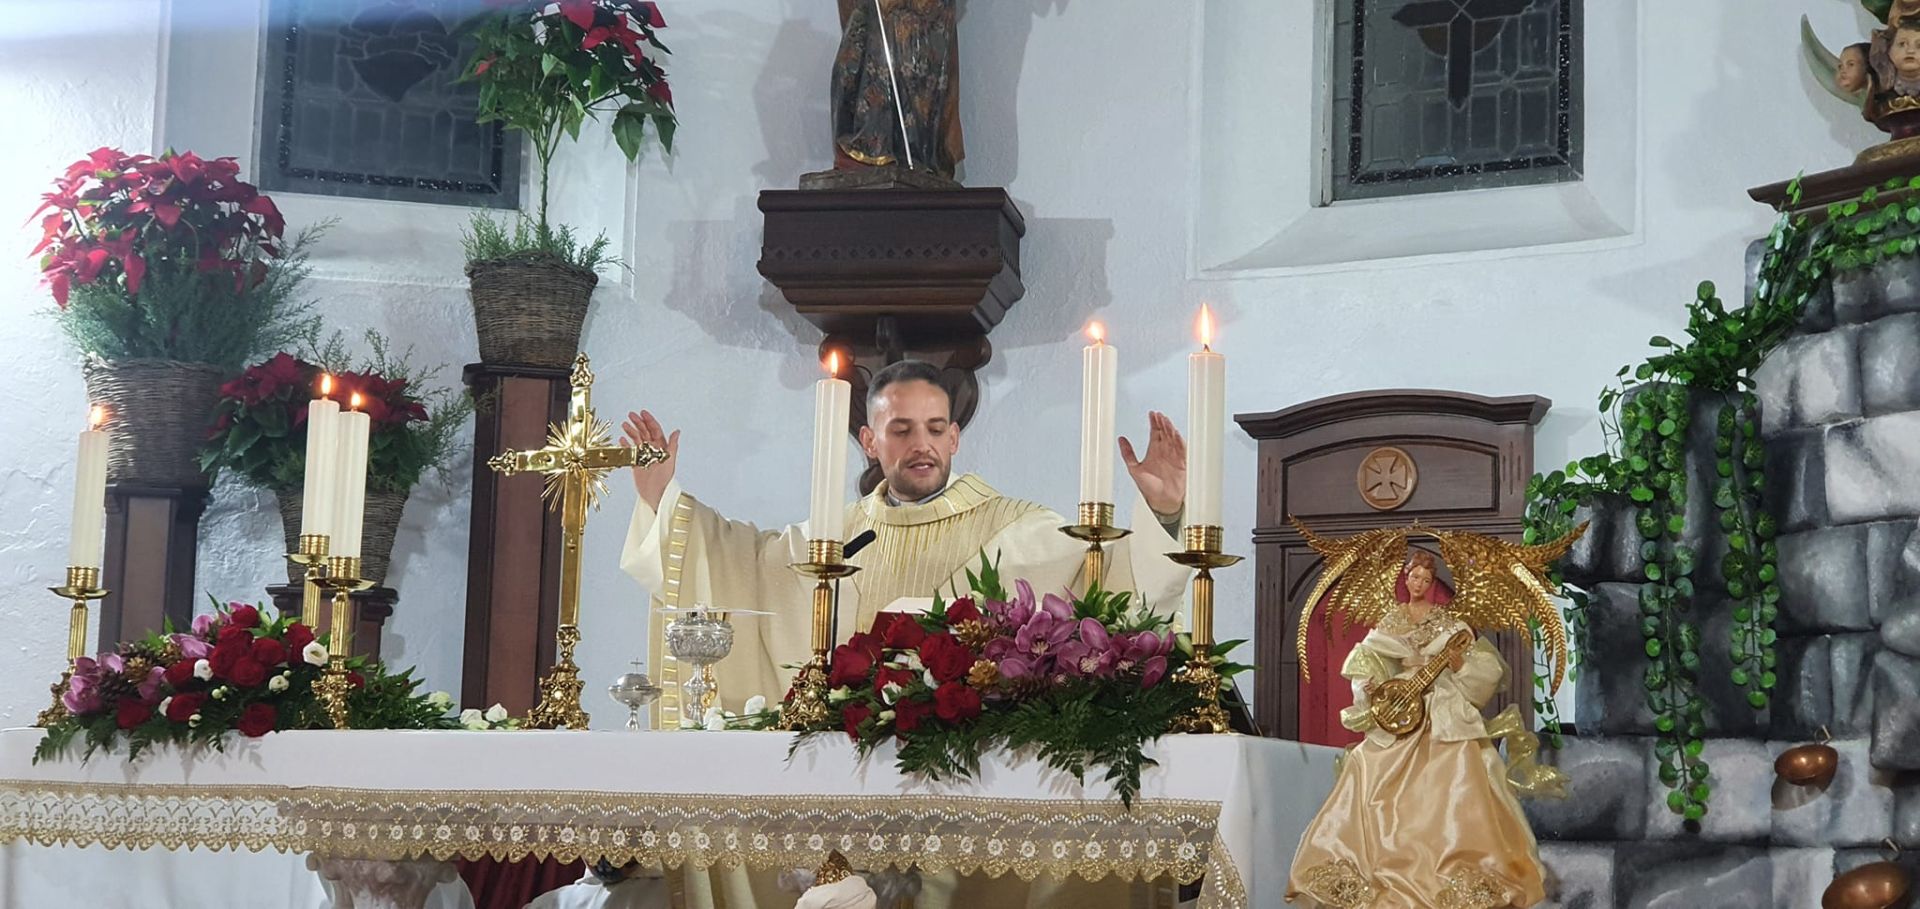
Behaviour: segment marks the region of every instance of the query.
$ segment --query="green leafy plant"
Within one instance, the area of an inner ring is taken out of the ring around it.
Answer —
[[[523,215],[513,221],[511,228],[505,223],[486,216],[475,216],[462,234],[464,251],[469,262],[497,262],[521,260],[556,260],[591,272],[617,260],[609,254],[610,241],[603,233],[590,242],[580,243],[571,227],[541,224]]]
[[[639,0],[522,0],[472,18],[460,28],[476,41],[464,78],[479,84],[479,121],[497,121],[528,136],[536,162],[539,198],[535,217],[508,234],[503,227],[484,228],[492,220],[477,214],[467,247],[470,261],[545,254],[571,262],[572,235],[553,230],[548,215],[550,166],[563,138],[578,140],[583,124],[609,113],[615,141],[629,161],[638,159],[650,124],[663,149],[670,153],[677,124],[671,89],[657,57],[670,52],[656,35],[666,25],[656,3]],[[476,239],[487,238],[481,245],[488,255],[476,256]],[[587,247],[598,254],[605,238]]]
[[[469,396],[450,387],[429,387],[442,368],[420,369],[411,364],[412,348],[395,355],[382,335],[369,331],[365,338],[371,354],[355,362],[338,332],[322,345],[310,334],[302,358],[284,352],[250,368],[222,387],[215,425],[199,459],[204,470],[227,470],[253,486],[278,491],[298,489],[304,478],[308,404],[320,394],[324,375],[333,384],[328,396],[345,404],[357,395],[370,420],[368,485],[375,491],[404,492],[413,488],[428,468],[443,469],[458,443],[457,433],[474,407]]]
[[[1655,353],[1639,364],[1623,367],[1598,399],[1607,450],[1530,480],[1525,535],[1529,544],[1552,539],[1569,528],[1580,505],[1632,507],[1644,565],[1639,603],[1646,658],[1645,687],[1657,732],[1656,754],[1670,809],[1691,822],[1703,818],[1712,793],[1711,768],[1703,759],[1706,708],[1698,689],[1701,648],[1695,572],[1708,558],[1686,544],[1688,484],[1686,437],[1694,414],[1715,410],[1712,512],[1726,544],[1720,569],[1732,612],[1729,676],[1754,710],[1766,709],[1776,682],[1775,624],[1780,598],[1775,521],[1765,508],[1765,452],[1759,438],[1753,371],[1799,324],[1809,301],[1837,275],[1920,250],[1920,177],[1898,179],[1827,208],[1824,220],[1784,214],[1769,235],[1751,299],[1745,307],[1729,310],[1710,281],[1701,284],[1689,305],[1686,339],[1650,338]],[[1589,595],[1555,575],[1576,635],[1585,628]],[[1558,718],[1550,698],[1535,701],[1551,744],[1559,742]],[[1789,190],[1790,204],[1799,201],[1798,181]]]

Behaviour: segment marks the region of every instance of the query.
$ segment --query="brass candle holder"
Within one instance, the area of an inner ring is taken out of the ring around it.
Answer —
[[[1124,538],[1132,532],[1128,529],[1114,526],[1113,522],[1115,511],[1113,503],[1083,502],[1078,505],[1078,523],[1062,526],[1061,531],[1070,537],[1087,543],[1084,570],[1089,592],[1097,585],[1104,589],[1104,544]]]
[[[302,534],[298,536],[297,551],[286,555],[287,561],[303,567],[304,572],[301,613],[301,620],[312,629],[316,635],[323,633],[322,596],[318,580],[325,575],[330,547],[330,536],[325,534]]]
[[[89,600],[101,599],[110,592],[100,587],[101,568],[95,567],[69,566],[66,571],[65,584],[48,589],[55,595],[72,601],[67,654],[67,665],[58,681],[51,687],[52,701],[50,706],[37,715],[36,726],[47,728],[68,715],[62,699],[72,676],[74,661],[84,655],[88,622],[87,604]]]
[[[832,644],[832,627],[835,604],[833,581],[856,573],[860,568],[844,563],[842,541],[810,540],[807,561],[791,564],[791,568],[801,575],[815,579],[811,630],[813,657],[798,672],[791,687],[792,694],[781,716],[779,728],[790,731],[814,730],[826,722],[828,714],[828,654]]]
[[[328,638],[328,664],[315,686],[315,691],[336,729],[349,729],[348,698],[352,689],[346,662],[351,652],[351,640],[354,624],[351,592],[371,588],[372,582],[361,578],[361,561],[359,557],[327,556],[323,573],[311,582],[332,593],[332,605]]]
[[[1229,567],[1241,561],[1243,557],[1222,553],[1222,528],[1216,525],[1187,525],[1183,533],[1184,550],[1167,554],[1172,561],[1197,571],[1192,588],[1192,632],[1193,658],[1181,669],[1177,682],[1194,686],[1204,704],[1176,723],[1176,730],[1187,733],[1218,734],[1229,732],[1229,722],[1220,700],[1222,679],[1212,665],[1214,590],[1212,569]]]

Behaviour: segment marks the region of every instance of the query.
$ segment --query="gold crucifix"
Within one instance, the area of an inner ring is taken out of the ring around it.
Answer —
[[[579,702],[583,687],[572,655],[581,635],[577,627],[581,570],[581,545],[589,508],[595,509],[607,490],[603,478],[612,470],[629,467],[645,468],[666,460],[667,453],[646,443],[636,448],[613,443],[610,424],[598,420],[589,402],[594,376],[584,353],[578,355],[570,378],[571,396],[566,421],[549,426],[547,446],[538,450],[505,452],[489,459],[489,466],[503,476],[526,472],[545,474],[544,498],[562,514],[562,553],[556,663],[539,685],[539,702],[526,719],[528,728],[586,730],[589,718]]]

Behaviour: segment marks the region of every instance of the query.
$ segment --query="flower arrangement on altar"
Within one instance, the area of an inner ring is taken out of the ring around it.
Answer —
[[[523,228],[511,237],[492,220],[477,215],[469,242],[469,259],[482,260],[513,252],[549,252],[571,260],[571,237],[551,227],[548,217],[548,181],[552,159],[564,137],[578,139],[583,122],[610,111],[612,136],[630,162],[638,158],[649,123],[668,152],[677,126],[670,86],[657,57],[669,52],[655,34],[667,25],[656,3],[639,0],[518,0],[496,3],[496,7],[461,26],[476,42],[465,77],[479,85],[479,122],[499,121],[529,137],[538,169],[539,201],[531,232]],[[598,255],[605,243],[588,246]]]
[[[61,756],[77,738],[84,743],[83,759],[124,740],[130,761],[152,746],[167,744],[223,747],[229,731],[255,738],[276,730],[333,728],[314,688],[328,660],[326,642],[304,624],[248,604],[234,603],[195,618],[188,632],[168,630],[95,656],[76,659],[59,699],[65,714],[51,720],[35,753],[35,761]],[[348,663],[353,690],[347,700],[352,728],[405,729],[458,729],[461,723],[448,715],[453,700],[445,693],[420,694],[411,669],[394,675],[376,663],[353,657]]]
[[[294,296],[306,273],[304,249],[325,227],[311,228],[286,243],[284,219],[271,199],[240,178],[235,158],[202,158],[190,152],[169,152],[155,157],[102,147],[69,166],[32,216],[41,219],[42,237],[33,250],[60,312],[61,324],[77,349],[109,360],[160,359],[236,367],[248,356],[291,339],[310,327],[309,306]]]
[[[857,633],[832,652],[828,666],[829,729],[803,730],[795,748],[809,736],[837,730],[853,739],[863,756],[890,739],[898,742],[898,769],[936,779],[973,777],[988,751],[1032,749],[1047,766],[1081,778],[1097,767],[1125,803],[1139,792],[1141,770],[1155,763],[1143,753],[1145,744],[1174,730],[1179,720],[1204,705],[1200,692],[1180,678],[1192,654],[1185,635],[1174,632],[1171,618],[1155,614],[1128,593],[1094,589],[1076,600],[1052,593],[1037,596],[1027,581],[1017,580],[1010,595],[993,565],[983,557],[980,569],[967,574],[971,595],[939,601],[925,614],[884,613],[871,632]],[[1248,668],[1219,658],[1241,641],[1215,646],[1215,664],[1224,678]]]
[[[283,352],[250,367],[221,387],[215,421],[200,456],[203,469],[228,471],[250,485],[276,491],[298,491],[305,475],[307,406],[322,393],[341,403],[359,395],[359,409],[370,417],[368,488],[375,492],[407,493],[428,469],[442,467],[456,443],[456,433],[473,407],[469,398],[450,389],[420,390],[440,371],[413,369],[406,356],[392,357],[383,338],[370,331],[366,337],[374,354],[356,369],[352,367],[337,336],[309,360]]]

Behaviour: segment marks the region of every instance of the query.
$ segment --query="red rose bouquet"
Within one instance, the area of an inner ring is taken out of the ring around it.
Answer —
[[[254,738],[276,730],[332,727],[312,688],[327,660],[326,646],[306,624],[284,617],[272,618],[256,606],[233,603],[211,615],[198,616],[187,633],[169,631],[75,662],[60,698],[65,714],[50,724],[36,751],[35,761],[63,754],[76,737],[85,741],[83,757],[125,738],[131,760],[151,746],[168,743],[222,746],[230,730]],[[358,657],[349,662],[355,689],[348,702],[355,728],[456,728],[457,722],[445,715],[452,701],[443,695],[419,695],[410,671],[395,675]]]
[[[857,633],[831,653],[828,670],[830,725],[856,742],[863,754],[889,739],[897,740],[899,769],[938,778],[966,778],[978,773],[980,757],[991,749],[1035,749],[1045,764],[1081,777],[1088,767],[1100,767],[1125,802],[1138,793],[1141,769],[1154,763],[1143,752],[1146,743],[1173,730],[1176,720],[1203,705],[1197,690],[1174,677],[1190,658],[1190,649],[1171,627],[1171,619],[1148,611],[1129,594],[1095,590],[1075,601],[1053,593],[1038,597],[1026,581],[1017,581],[1011,595],[1002,586],[994,567],[983,558],[980,570],[967,575],[973,595],[937,604],[927,614],[884,613],[870,632]],[[1223,676],[1247,668],[1221,661]],[[1221,654],[1241,642],[1225,642],[1214,649]]]

